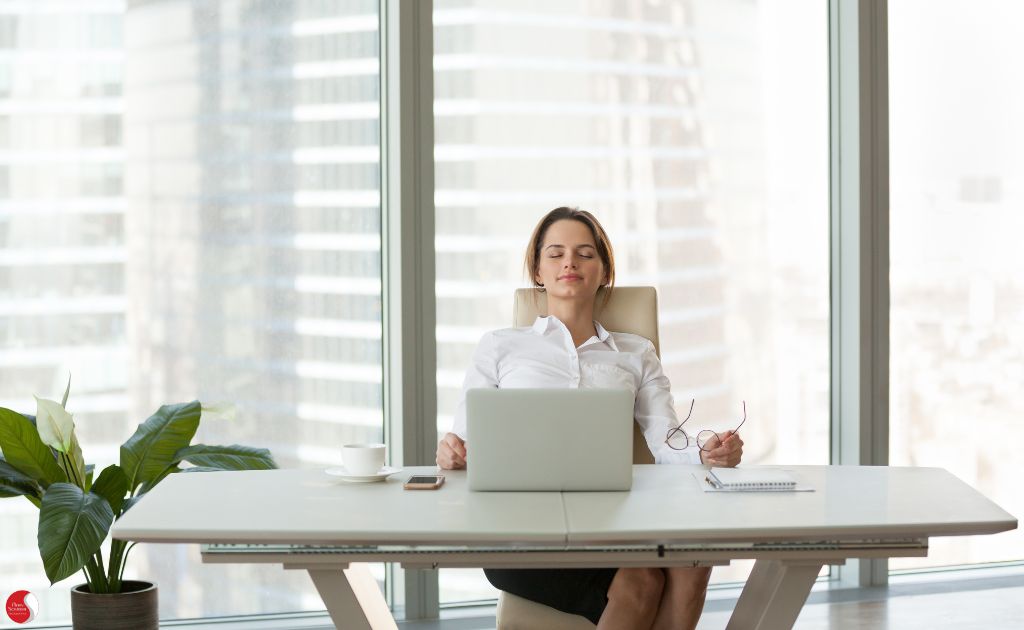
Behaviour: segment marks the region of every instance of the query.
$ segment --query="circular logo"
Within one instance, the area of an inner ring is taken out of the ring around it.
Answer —
[[[6,611],[9,618],[13,621],[20,624],[26,623],[33,620],[37,615],[39,608],[39,602],[35,595],[25,590],[21,590],[15,592],[8,597],[6,604]]]

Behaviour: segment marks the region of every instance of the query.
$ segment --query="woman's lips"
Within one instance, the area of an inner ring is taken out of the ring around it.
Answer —
[[[582,277],[575,275],[565,275],[558,279],[565,281],[577,281],[582,280]]]

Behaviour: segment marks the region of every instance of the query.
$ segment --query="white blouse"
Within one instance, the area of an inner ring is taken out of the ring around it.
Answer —
[[[669,382],[651,341],[639,335],[607,331],[595,321],[596,334],[577,348],[567,327],[556,316],[538,317],[532,327],[502,329],[486,333],[479,343],[465,378],[461,398],[457,406],[452,433],[466,439],[466,391],[473,388],[630,388],[635,394],[634,417],[642,429],[656,463],[700,463],[699,450],[693,445],[683,451],[674,450],[664,443],[668,429],[678,424]]]

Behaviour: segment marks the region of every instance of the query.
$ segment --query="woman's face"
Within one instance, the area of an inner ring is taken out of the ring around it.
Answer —
[[[588,226],[578,220],[564,219],[552,224],[547,230],[541,247],[536,281],[544,286],[550,298],[573,299],[584,297],[592,299],[601,285],[605,284],[606,278],[605,267],[598,253],[594,239]]]

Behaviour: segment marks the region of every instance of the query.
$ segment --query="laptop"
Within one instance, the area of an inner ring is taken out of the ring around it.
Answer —
[[[468,463],[468,485],[471,490],[484,491],[625,491],[631,489],[634,394],[628,389],[485,389],[469,389],[466,396]]]

